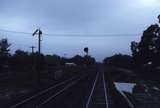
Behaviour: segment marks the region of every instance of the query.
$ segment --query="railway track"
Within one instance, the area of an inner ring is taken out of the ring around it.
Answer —
[[[65,81],[53,86],[38,93],[34,95],[33,96],[21,101],[21,102],[18,103],[11,106],[10,108],[43,108],[43,105],[47,104],[48,102],[52,100],[53,101],[56,97],[64,92],[72,86],[74,85],[80,80],[86,77],[88,75],[83,75],[83,76],[76,78],[78,77],[74,77],[70,79]]]
[[[92,89],[92,84],[94,81],[96,74],[96,72],[93,72],[89,74],[85,77],[79,80],[79,82],[74,85],[60,95],[56,98],[54,99],[56,100],[51,101],[47,104],[42,107],[43,108],[54,108],[52,107],[57,108],[85,108],[86,103],[90,92],[91,87]]]
[[[80,77],[75,77],[60,83],[56,85],[42,91],[38,93],[33,96],[26,99],[18,103],[11,106],[10,108],[53,108],[51,107],[58,108],[70,108],[74,107],[81,108],[109,108],[108,100],[107,91],[104,74],[103,72],[98,72],[93,75],[90,74],[84,75]],[[77,95],[81,93],[82,92],[80,91],[85,92],[85,93],[81,95]],[[83,99],[83,102],[79,102],[82,101]],[[83,86],[86,85],[85,87]],[[90,88],[89,86],[90,84]]]
[[[86,106],[85,108],[109,108],[108,98],[107,93],[106,85],[103,71],[99,71],[101,72],[98,72],[94,81],[92,88],[90,92],[90,94],[87,101]]]

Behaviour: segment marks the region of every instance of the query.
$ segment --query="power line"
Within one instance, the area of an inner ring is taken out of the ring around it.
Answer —
[[[68,33],[60,34],[46,34],[44,33],[45,36],[56,37],[126,37],[137,36],[135,37],[140,36],[142,35],[140,34],[131,34],[127,33],[123,34],[109,34],[111,33],[103,34],[66,34]],[[0,29],[0,31],[5,32],[15,33],[22,34],[32,35],[32,33],[26,32],[15,31],[9,30]]]
[[[0,31],[13,33],[23,34],[27,34],[31,35],[33,33],[23,32],[16,31],[8,30],[0,29]]]

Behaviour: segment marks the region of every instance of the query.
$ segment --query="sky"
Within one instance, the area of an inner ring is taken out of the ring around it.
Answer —
[[[12,45],[10,50],[13,52],[17,49],[22,49],[26,51],[31,51],[30,46],[35,45],[37,51],[37,37],[32,37],[31,34],[8,32],[3,30],[14,31],[32,33],[36,29],[40,27],[43,32],[42,43],[42,52],[45,54],[57,54],[62,56],[71,57],[77,54],[84,55],[83,48],[88,46],[89,50],[89,54],[94,57],[99,61],[102,61],[105,57],[110,56],[117,53],[127,54],[131,54],[130,47],[130,41],[140,41],[141,35],[145,29],[149,26],[158,22],[157,17],[160,13],[160,0],[0,0],[0,38],[7,38]],[[111,36],[116,33],[118,35]],[[46,35],[48,34],[54,34],[52,35]]]

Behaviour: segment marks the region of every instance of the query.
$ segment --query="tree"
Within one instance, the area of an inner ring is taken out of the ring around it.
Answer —
[[[32,60],[30,56],[29,57],[29,53],[21,50],[16,50],[14,55],[12,55],[12,57],[10,59],[10,63],[9,63],[12,69],[18,71],[26,71],[31,70],[31,65],[32,65],[31,61],[32,63],[31,59]]]
[[[9,44],[7,39],[4,39],[0,40],[0,68],[1,70],[3,66],[7,64],[8,56],[9,58],[9,53],[10,49],[9,48],[11,44]]]
[[[156,58],[160,58],[160,26],[159,28],[158,24],[154,24],[156,25],[152,25],[145,30],[142,37],[141,36],[141,41],[138,43],[132,42],[131,45],[132,54],[135,61],[137,63],[141,65],[152,64],[153,66],[158,65],[160,65],[160,62],[156,60],[158,59]]]
[[[139,48],[138,47],[139,43],[134,41],[131,42],[131,47],[130,45],[132,53],[132,57],[136,65],[138,66],[142,63],[140,63],[141,60],[139,59],[141,59],[139,55]]]
[[[9,44],[7,39],[4,39],[0,40],[0,54],[3,55],[8,55],[10,50],[9,48],[11,44]]]
[[[86,55],[84,58],[84,64],[88,66],[90,65],[94,65],[96,62],[95,58],[94,58],[90,56]]]
[[[134,67],[134,63],[132,57],[128,55],[116,54],[110,57],[105,58],[104,61],[103,61],[105,65],[113,66],[118,67],[132,69]]]
[[[48,66],[59,66],[61,63],[61,57],[57,55],[46,55],[45,58],[45,64]]]
[[[71,57],[72,62],[76,63],[78,65],[82,65],[84,62],[84,58],[82,56],[78,55],[74,56],[72,59]]]
[[[139,72],[144,72],[146,73],[147,71],[148,75],[149,77],[151,73],[153,77],[153,73],[155,74],[154,76],[159,76],[159,72],[158,71],[156,72],[157,69],[160,65],[160,60],[159,62],[160,56],[160,28],[158,24],[155,24],[150,26],[143,32],[143,34],[141,38],[140,42],[136,43],[138,42],[131,42],[131,49],[133,58],[137,66],[137,69],[141,71]],[[160,14],[158,17],[158,18],[160,24]],[[144,75],[147,76],[147,74]]]

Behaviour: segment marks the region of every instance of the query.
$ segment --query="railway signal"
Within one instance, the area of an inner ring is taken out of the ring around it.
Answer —
[[[89,50],[87,46],[86,48],[85,46],[84,51],[88,57],[88,52]]]

